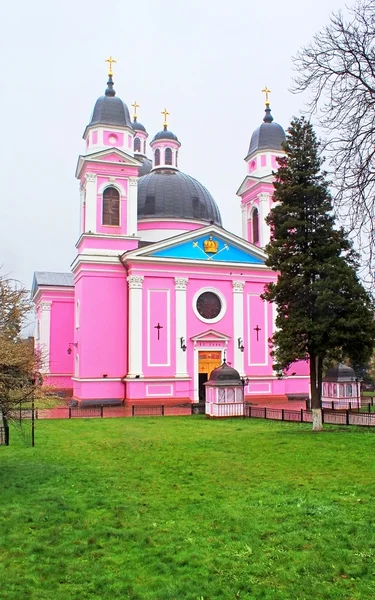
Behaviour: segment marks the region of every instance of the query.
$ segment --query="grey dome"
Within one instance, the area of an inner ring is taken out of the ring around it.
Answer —
[[[217,204],[206,188],[195,179],[179,171],[170,169],[158,169],[138,179],[138,218],[161,218],[186,219],[193,219],[201,221],[212,222],[217,225],[222,226],[220,213]]]
[[[165,128],[164,130],[158,132],[154,137],[151,143],[154,141],[163,139],[170,140],[179,141],[176,135],[172,132]]]
[[[115,95],[116,93],[113,87],[112,77],[109,77],[107,84],[107,88],[104,96],[99,97],[95,104],[91,119],[89,125],[104,124],[125,127],[125,126],[132,127],[129,111],[127,106],[120,98]]]
[[[135,156],[141,163],[142,161],[142,165],[138,170],[138,176],[141,177],[149,173],[152,169],[152,161],[148,158],[142,155],[140,155],[136,154]]]
[[[224,361],[222,365],[212,371],[209,379],[207,384],[213,383],[216,385],[242,385],[241,378],[239,372],[235,369],[231,367]]]
[[[274,122],[271,114],[271,110],[268,106],[265,110],[266,114],[263,120],[264,122],[253,132],[250,143],[248,154],[248,156],[260,150],[275,150],[279,151],[282,150],[282,144],[285,140],[285,133],[283,128],[278,124]]]
[[[137,131],[141,131],[146,133],[146,128],[140,123],[135,120],[134,119],[131,125],[133,129],[133,130]]]
[[[354,381],[356,378],[355,371],[350,367],[339,362],[335,367],[328,369],[327,374],[322,381],[329,382]]]

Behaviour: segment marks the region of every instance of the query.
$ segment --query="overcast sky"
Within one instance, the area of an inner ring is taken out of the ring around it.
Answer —
[[[2,92],[0,97],[2,186],[0,232],[0,263],[3,273],[9,273],[30,288],[34,270],[69,271],[79,231],[79,195],[74,173],[78,155],[84,151],[82,136],[96,100],[105,91],[107,66],[104,61],[110,54],[118,60],[114,68],[115,90],[128,106],[135,100],[140,104],[138,120],[145,125],[151,137],[163,127],[161,111],[165,106],[170,113],[169,127],[181,141],[180,168],[206,186],[219,204],[225,229],[241,234],[239,201],[236,192],[245,174],[244,161],[252,132],[262,122],[264,107],[262,89],[266,84],[271,90],[271,108],[275,120],[286,128],[291,118],[303,109],[303,98],[288,92],[293,76],[291,57],[328,21],[330,13],[341,8],[343,4],[337,0],[269,0],[265,2],[250,0],[144,0],[140,1],[116,0],[19,0],[12,3],[2,2],[0,7]]]

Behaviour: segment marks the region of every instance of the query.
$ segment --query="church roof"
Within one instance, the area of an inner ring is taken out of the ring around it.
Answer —
[[[248,152],[248,156],[260,150],[275,150],[279,151],[282,150],[282,144],[285,140],[285,133],[283,128],[278,124],[274,122],[271,113],[271,109],[267,105],[265,112],[263,123],[254,131],[252,135]]]
[[[110,75],[107,84],[107,88],[104,96],[99,97],[95,104],[89,126],[99,124],[104,124],[125,127],[125,126],[132,127],[131,119],[128,108],[124,102],[120,98],[116,96],[116,92],[113,88],[113,83],[112,78]]]
[[[223,364],[218,367],[212,371],[209,379],[205,385],[211,385],[211,384],[220,386],[231,385],[242,385],[241,377],[238,371],[230,366],[224,361]]]
[[[48,272],[35,272],[34,275],[31,293],[34,295],[38,287],[42,286],[65,287],[74,287],[74,277],[72,273]]]
[[[192,219],[222,225],[221,216],[215,200],[206,188],[196,180],[188,175],[176,170],[170,169],[158,169],[138,179],[138,219],[157,218]]]
[[[158,132],[154,137],[151,143],[157,140],[170,140],[179,141],[176,135],[172,132],[166,128],[164,128],[164,129]]]
[[[329,369],[328,370],[325,377],[324,376],[323,381],[328,382],[354,381],[356,377],[354,370],[350,367],[339,362],[336,366]]]
[[[140,155],[136,154],[136,157],[142,164],[138,171],[138,176],[141,177],[148,174],[152,169],[152,161],[148,158],[142,155]]]

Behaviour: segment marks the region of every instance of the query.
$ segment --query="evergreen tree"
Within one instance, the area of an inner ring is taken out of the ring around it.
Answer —
[[[321,171],[322,161],[319,150],[319,145],[312,127],[304,118],[296,118],[291,123],[283,146],[286,156],[278,159],[279,167],[274,185],[274,206],[267,219],[272,231],[272,239],[266,250],[268,256],[266,264],[278,273],[278,281],[267,285],[263,298],[277,305],[276,331],[273,337],[275,368],[279,374],[284,373],[293,361],[308,360],[310,368],[311,402],[313,413],[313,430],[321,430],[321,389],[323,360],[341,360],[348,359],[357,362],[369,360],[373,349],[375,336],[374,312],[371,299],[356,275],[357,257],[343,228],[336,227],[332,211],[332,202],[325,173]]]

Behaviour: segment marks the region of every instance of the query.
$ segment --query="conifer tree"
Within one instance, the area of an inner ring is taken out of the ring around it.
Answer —
[[[313,430],[322,429],[321,406],[321,387],[323,363],[325,359],[343,360],[347,358],[355,362],[369,360],[373,349],[375,336],[374,312],[371,298],[360,282],[356,273],[357,257],[343,228],[336,226],[332,211],[332,202],[325,173],[321,171],[322,161],[317,140],[311,124],[303,118],[295,118],[291,123],[283,146],[286,156],[278,159],[279,167],[274,185],[274,206],[266,220],[272,230],[272,238],[266,250],[268,256],[266,264],[278,273],[278,281],[267,285],[263,298],[277,304],[276,331],[272,339],[275,368],[279,374],[285,373],[293,361],[308,360],[310,368],[311,404],[313,415]]]

